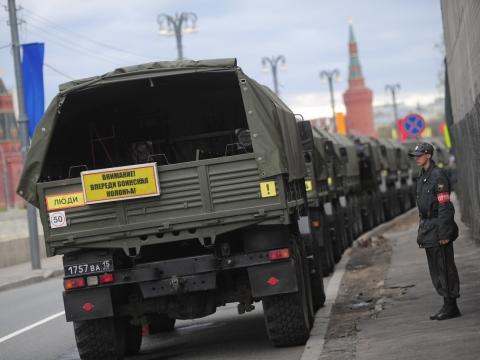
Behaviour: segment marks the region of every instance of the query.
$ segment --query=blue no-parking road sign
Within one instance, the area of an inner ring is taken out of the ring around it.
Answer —
[[[413,136],[417,136],[421,134],[425,128],[425,122],[422,116],[418,114],[412,114],[407,115],[404,119],[403,124],[404,131],[405,130],[409,135]]]

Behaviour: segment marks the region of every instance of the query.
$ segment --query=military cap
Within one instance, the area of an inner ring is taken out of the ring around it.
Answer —
[[[419,144],[415,146],[414,150],[409,152],[408,156],[410,157],[414,157],[422,155],[427,154],[433,155],[434,151],[434,147],[429,143],[419,143]]]

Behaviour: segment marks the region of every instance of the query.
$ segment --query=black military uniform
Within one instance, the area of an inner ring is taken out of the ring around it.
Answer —
[[[439,295],[444,298],[444,305],[440,311],[430,317],[433,320],[442,320],[460,316],[460,312],[455,301],[459,296],[459,279],[454,260],[453,242],[458,236],[458,227],[454,220],[455,211],[450,199],[450,185],[449,180],[444,171],[432,160],[428,170],[422,169],[417,181],[417,205],[419,210],[420,220],[417,242],[421,248],[425,248],[427,257],[430,274],[433,284]],[[433,145],[426,143],[422,143],[415,147],[414,151],[409,153],[409,156],[414,157],[426,154],[433,155]],[[448,244],[444,245],[439,244],[440,240],[449,240]]]

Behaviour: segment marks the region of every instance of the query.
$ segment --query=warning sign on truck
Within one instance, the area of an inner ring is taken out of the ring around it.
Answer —
[[[89,204],[130,199],[154,196],[160,195],[156,162],[145,164],[86,171],[82,172],[81,175],[85,203]]]

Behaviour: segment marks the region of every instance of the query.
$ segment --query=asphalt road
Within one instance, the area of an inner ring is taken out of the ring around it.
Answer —
[[[186,321],[178,321],[173,333],[144,337],[140,354],[130,359],[154,360],[167,359],[239,359],[243,360],[254,359],[291,360],[300,358],[304,350],[303,346],[287,348],[275,348],[270,345],[266,334],[261,303],[257,303],[255,311],[242,315],[238,315],[236,305],[232,304],[218,309],[216,313],[206,318]],[[58,278],[0,293],[0,360],[68,360],[79,359],[71,323],[67,323],[63,314],[62,289],[62,280]]]

